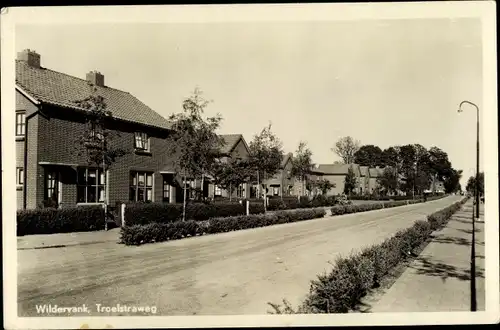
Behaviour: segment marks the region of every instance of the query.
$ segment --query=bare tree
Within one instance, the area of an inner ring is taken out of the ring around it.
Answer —
[[[331,150],[340,157],[342,158],[343,163],[348,164],[353,163],[355,158],[354,156],[356,152],[360,149],[360,141],[356,140],[349,136],[339,139]]]

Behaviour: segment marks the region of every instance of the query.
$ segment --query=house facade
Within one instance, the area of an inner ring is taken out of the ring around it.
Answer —
[[[368,187],[367,189],[370,194],[374,193],[379,190],[380,186],[379,182],[378,181],[383,175],[384,169],[379,167],[375,167],[373,168],[369,168],[368,171],[369,175],[368,182]]]
[[[40,55],[30,49],[19,53],[16,62],[16,149],[17,197],[18,209],[30,209],[35,208],[45,201],[52,199],[61,207],[102,203],[104,199],[104,190],[106,190],[109,205],[113,205],[117,202],[134,201],[176,202],[179,198],[177,193],[180,183],[172,168],[172,164],[167,152],[170,125],[168,121],[129,93],[106,86],[104,82],[104,75],[98,72],[89,72],[84,80],[42,67]],[[103,168],[97,165],[89,165],[86,154],[87,146],[77,142],[86,130],[85,117],[85,110],[79,107],[76,102],[87,98],[92,91],[88,83],[95,85],[97,95],[102,96],[113,118],[108,127],[114,138],[109,141],[110,148],[120,148],[126,151],[125,155],[117,160],[104,175]]]
[[[291,176],[293,153],[289,153],[284,155],[281,163],[280,168],[274,176],[264,181],[264,183],[267,188],[267,196],[289,196],[293,194],[296,180]]]
[[[362,185],[364,181],[361,176],[361,170],[359,164],[320,164],[316,171],[321,173],[323,179],[330,181],[330,183],[334,184],[334,188],[327,192],[327,196],[343,194],[344,193],[345,179],[350,168],[353,170],[356,180],[356,188],[352,191],[358,195],[363,188]]]
[[[221,162],[226,162],[232,159],[248,160],[250,156],[249,148],[242,134],[227,134],[225,135],[220,135],[222,142],[222,146],[220,152],[222,157],[220,159]],[[224,189],[216,185],[210,178],[207,185],[207,197],[212,198],[222,197],[226,198],[230,197],[230,193],[228,189]],[[251,192],[251,183],[244,183],[232,189],[231,197],[244,199],[246,198],[250,198]]]

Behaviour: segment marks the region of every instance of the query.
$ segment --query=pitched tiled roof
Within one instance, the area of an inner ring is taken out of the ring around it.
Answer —
[[[90,88],[86,80],[44,68],[37,68],[30,66],[25,62],[16,60],[16,84],[31,96],[39,101],[67,108],[82,109],[75,105],[75,101],[83,100],[90,95]],[[111,111],[114,117],[119,119],[151,126],[163,128],[170,128],[170,124],[168,120],[157,113],[129,93],[108,87],[104,87],[96,86],[98,95],[102,96],[107,105],[107,110]]]
[[[239,141],[243,138],[242,134],[226,134],[222,135],[219,135],[222,140],[223,143],[221,148],[221,152],[224,154],[228,154],[232,152],[232,151],[236,146]]]
[[[281,167],[284,168],[289,160],[293,157],[293,153],[288,153],[283,156],[283,161],[282,159]]]
[[[359,165],[355,164],[320,164],[318,167],[317,171],[328,175],[345,175],[347,174],[350,167],[352,167],[355,172],[355,174],[359,176],[360,174]]]

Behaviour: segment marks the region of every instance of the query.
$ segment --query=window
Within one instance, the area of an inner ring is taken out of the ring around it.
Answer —
[[[131,172],[130,181],[130,201],[153,201],[153,173],[143,172]]]
[[[46,177],[46,184],[45,199],[52,199],[57,200],[57,173],[55,172],[47,172]]]
[[[246,192],[245,188],[245,184],[240,184],[237,189],[237,197],[240,198],[244,198],[246,194],[245,192]]]
[[[93,125],[90,129],[89,132],[89,137],[92,142],[102,142],[104,139],[103,133],[101,132]]]
[[[138,132],[136,132],[135,135],[135,149],[142,151],[149,151],[149,139],[146,133]]]
[[[187,195],[188,198],[193,199],[197,196],[195,196],[196,191],[195,190],[196,186],[195,184],[195,180],[191,179],[186,179],[188,180],[183,181],[183,188],[184,190],[184,185],[186,185]]]
[[[273,194],[274,196],[278,196],[279,194],[279,187],[273,187]]]
[[[26,123],[25,121],[26,117],[25,112],[17,112],[16,115],[16,136],[24,136],[25,134],[25,127]]]
[[[89,168],[78,168],[77,173],[77,203],[91,203],[104,202],[104,174],[101,169]]]
[[[16,171],[16,183],[18,186],[22,186],[24,183],[24,173],[23,168],[17,168]]]
[[[164,179],[163,182],[163,201],[165,202],[169,202],[170,196],[170,188],[171,186],[168,181]]]
[[[216,185],[215,188],[215,193],[214,191],[215,196],[222,196],[222,189],[220,188],[221,187]]]

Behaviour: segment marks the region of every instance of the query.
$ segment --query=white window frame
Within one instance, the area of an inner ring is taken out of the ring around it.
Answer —
[[[99,204],[105,202],[105,196],[106,194],[105,187],[107,190],[108,186],[104,181],[104,172],[101,168],[89,167],[78,167],[77,170],[77,204]],[[88,182],[89,175],[89,171],[95,171],[96,175],[95,180],[95,184],[90,185]],[[89,201],[88,197],[89,189],[95,189],[95,201]],[[84,201],[81,202],[79,192],[81,187],[84,187]],[[85,170],[84,178],[85,182],[79,182],[80,176],[80,171]],[[102,191],[102,200],[100,195],[99,191]]]
[[[169,202],[170,200],[170,193],[171,185],[169,184],[167,179],[163,179],[163,184],[162,182],[163,190],[162,195],[163,201]]]
[[[147,133],[143,132],[135,132],[134,135],[134,148],[138,151],[150,152],[150,138]]]
[[[23,167],[17,167],[16,170],[16,184],[18,187],[22,187],[24,184],[24,171]]]
[[[131,171],[130,174],[131,182],[129,186],[129,193],[130,195],[130,189],[135,189],[134,196],[134,200],[130,200],[136,202],[140,201],[147,202],[147,201],[152,202],[154,201],[154,173],[147,171]],[[143,198],[139,201],[138,195],[139,189],[144,189]],[[143,176],[144,184],[140,185],[139,179],[141,175]],[[151,191],[151,198],[149,199],[147,198],[148,194],[148,191]],[[148,184],[148,180],[149,176],[151,179],[151,184]],[[129,195],[129,200],[132,198]]]
[[[16,126],[15,127],[16,136],[19,137],[24,137],[26,133],[26,111],[16,111],[15,122]]]
[[[216,185],[215,184],[215,188],[214,195],[218,197],[221,196],[222,196],[222,190],[220,186]]]

